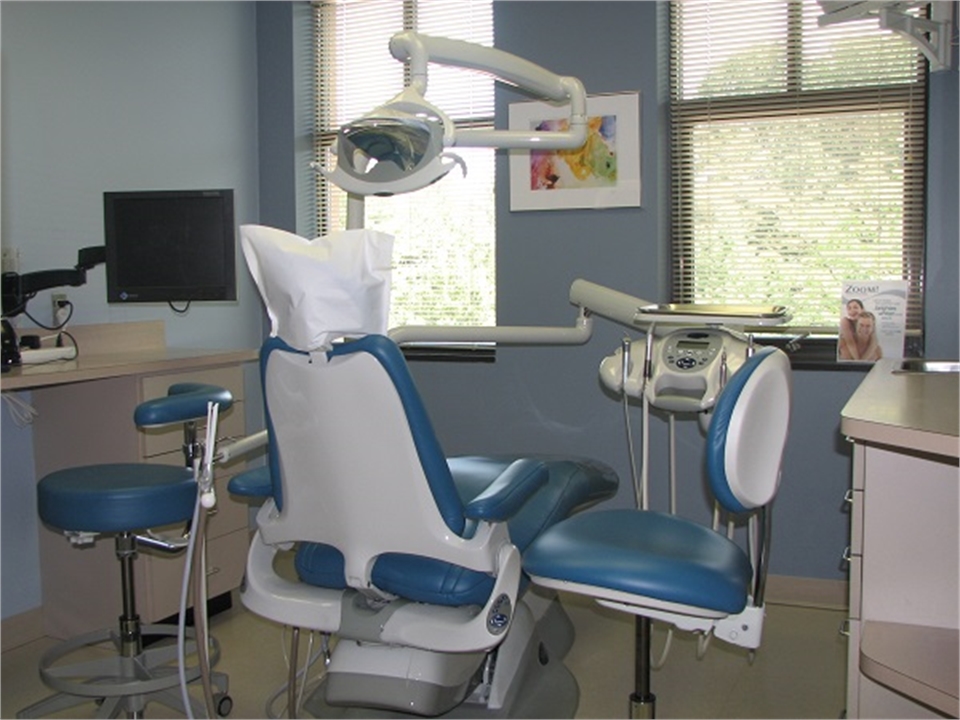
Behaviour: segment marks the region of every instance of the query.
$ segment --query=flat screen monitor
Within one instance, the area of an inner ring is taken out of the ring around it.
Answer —
[[[219,301],[236,300],[235,252],[236,240],[232,189],[212,190],[104,192],[105,235],[108,303]]]

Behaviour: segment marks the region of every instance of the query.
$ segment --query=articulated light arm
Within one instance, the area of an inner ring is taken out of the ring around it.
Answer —
[[[390,195],[418,190],[440,179],[458,165],[465,169],[462,159],[446,149],[454,146],[553,150],[574,149],[583,145],[587,136],[586,91],[577,78],[557,75],[535,64],[500,50],[467,42],[403,31],[390,40],[390,50],[395,58],[410,65],[412,83],[390,101],[340,129],[335,146],[336,168],[315,167],[330,181],[358,198],[370,195]],[[428,66],[431,62],[484,72],[542,98],[569,105],[569,119],[566,129],[550,131],[458,129],[445,113],[425,99],[428,83]],[[352,213],[348,213],[348,227],[361,227],[362,206],[356,203]]]
[[[574,149],[582,146],[586,139],[586,92],[581,82],[575,77],[558,75],[524,59],[498,49],[467,42],[409,32],[403,32],[393,36],[389,45],[392,55],[401,62],[409,62],[413,87],[423,96],[427,90],[427,63],[431,62],[488,73],[500,80],[551,101],[570,105],[569,128],[565,131],[540,132],[526,131],[464,129],[455,131],[453,144],[458,146],[503,148],[508,149]]]

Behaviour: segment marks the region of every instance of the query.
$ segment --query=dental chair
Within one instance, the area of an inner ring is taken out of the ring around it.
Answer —
[[[748,553],[721,533],[674,515],[640,510],[603,510],[577,515],[553,525],[533,541],[523,556],[523,567],[536,584],[557,590],[584,595],[604,606],[637,615],[636,690],[630,699],[631,717],[654,717],[655,697],[650,690],[650,619],[656,620],[755,650],[760,644],[763,616],[763,593],[768,553],[770,507],[779,485],[781,460],[788,430],[791,393],[791,368],[785,353],[773,348],[764,348],[748,359],[728,381],[714,407],[706,441],[706,465],[710,489],[721,506],[734,516],[758,515],[755,551]]]
[[[137,613],[134,579],[134,562],[141,547],[176,553],[188,547],[185,537],[167,538],[150,530],[192,519],[199,494],[192,467],[138,463],[115,463],[68,468],[48,474],[38,482],[38,510],[44,524],[63,531],[72,544],[79,546],[94,542],[98,535],[113,535],[121,574],[122,613],[117,630],[97,630],[60,643],[44,653],[40,660],[39,677],[56,693],[18,712],[18,717],[42,717],[92,701],[97,701],[96,717],[141,716],[146,704],[155,702],[182,713],[186,710],[181,693],[176,644],[160,642],[148,646],[147,640],[171,641],[179,633],[176,625],[142,624]],[[195,445],[196,421],[206,418],[208,402],[216,403],[225,411],[233,402],[230,392],[217,386],[194,383],[181,383],[170,386],[167,396],[142,403],[134,410],[134,422],[142,428],[184,423],[186,464],[199,447]],[[224,673],[213,672],[208,676],[214,707],[221,717],[228,713],[232,703],[227,693],[228,679]],[[188,699],[194,716],[206,717],[206,705],[192,696]],[[186,656],[196,653],[197,632],[187,629]],[[188,683],[202,678],[199,664],[184,669],[184,678]],[[91,660],[90,648],[104,647],[114,653]],[[210,667],[219,660],[219,646],[211,637]],[[72,657],[74,662],[59,662]]]
[[[295,349],[277,336],[264,342],[260,358],[269,453],[266,468],[234,477],[228,488],[235,495],[266,499],[259,511],[241,595],[242,603],[256,614],[282,624],[337,636],[322,684],[304,706],[315,715],[390,713],[484,717],[572,717],[579,696],[575,681],[561,662],[572,641],[571,627],[552,595],[524,593],[528,584],[521,571],[521,553],[546,528],[578,509],[614,495],[618,478],[608,467],[588,460],[528,457],[444,457],[398,345],[383,335],[371,334],[312,353]],[[274,562],[278,551],[295,547],[295,577],[283,573]],[[288,689],[290,708],[295,708],[294,681]]]

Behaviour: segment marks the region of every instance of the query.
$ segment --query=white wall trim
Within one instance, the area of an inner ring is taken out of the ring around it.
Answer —
[[[769,575],[767,579],[766,594],[766,603],[827,609],[844,610],[848,607],[848,583],[844,580],[834,580],[789,576]]]
[[[44,637],[42,608],[35,608],[3,619],[0,625],[0,651],[4,652]]]

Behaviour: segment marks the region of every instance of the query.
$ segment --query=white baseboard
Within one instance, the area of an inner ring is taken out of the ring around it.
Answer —
[[[3,619],[0,623],[0,651],[6,651],[44,637],[43,621],[41,608],[37,608]]]
[[[767,579],[765,602],[769,603],[836,610],[845,610],[848,606],[848,583],[843,580],[832,580],[791,576],[769,575]]]

